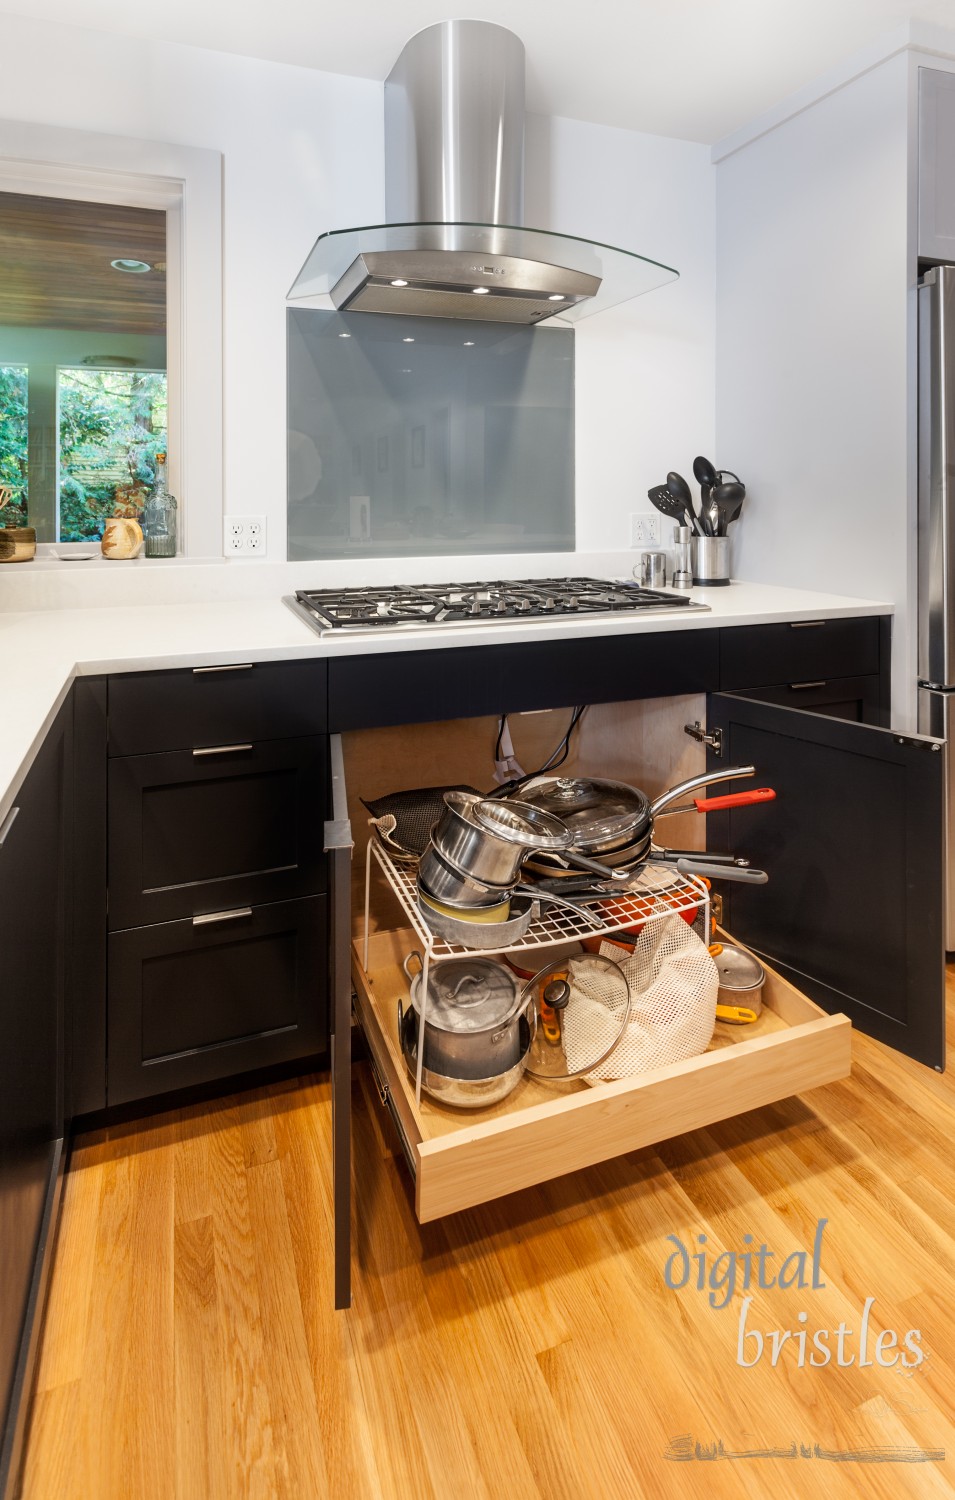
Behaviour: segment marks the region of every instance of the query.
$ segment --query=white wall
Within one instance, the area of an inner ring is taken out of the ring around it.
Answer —
[[[746,507],[734,535],[734,570],[742,577],[893,601],[899,607],[894,634],[893,663],[897,714],[910,723],[914,702],[913,578],[915,539],[909,464],[909,329],[912,271],[908,255],[908,58],[901,53],[855,79],[718,162],[717,174],[716,462],[739,472],[748,486]]]
[[[0,113],[13,119],[212,148],[224,156],[225,510],[267,514],[270,557],[285,556],[285,295],[314,238],[325,229],[381,221],[383,202],[382,88],[378,83],[174,45],[157,44],[0,15],[3,92]],[[577,122],[531,117],[528,122],[526,222],[630,247],[678,267],[681,282],[577,326],[578,547],[582,550],[628,547],[630,511],[649,509],[645,490],[713,444],[714,172],[704,147]]]
[[[630,547],[629,513],[651,511],[646,489],[663,481],[672,468],[691,478],[692,457],[712,448],[714,439],[715,241],[715,173],[705,146],[565,119],[530,116],[526,125],[525,222],[633,250],[678,269],[681,280],[576,324],[577,545],[581,549]],[[667,543],[671,538],[670,523],[661,518]]]

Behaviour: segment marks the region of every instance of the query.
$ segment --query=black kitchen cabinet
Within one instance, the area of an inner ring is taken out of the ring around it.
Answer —
[[[722,691],[831,679],[878,675],[880,668],[880,622],[878,617],[810,620],[728,628],[720,630],[720,657],[719,686]]]
[[[319,896],[111,933],[109,941],[108,1095],[112,1106],[234,1076],[243,1072],[318,1054],[327,1049],[326,922],[325,897]]]
[[[319,834],[325,817],[327,740],[323,735],[300,739],[278,739],[206,750],[175,751],[116,758],[109,763],[109,929],[115,930],[215,912],[222,909],[286,900],[324,890],[325,863]]]
[[[940,894],[943,889],[943,754],[940,742],[733,695],[718,694],[708,701],[708,729],[720,735],[719,755],[709,752],[709,769],[725,764],[756,764],[760,783],[774,787],[778,799],[769,808],[747,807],[709,816],[708,838],[712,846],[737,850],[771,873],[766,888],[723,885],[725,926],[826,1009],[846,1013],[858,1028],[927,1065],[943,1070],[945,1061],[944,1002],[944,951]]]
[[[66,949],[71,713],[68,705],[59,715],[0,829],[0,1142],[0,1476],[0,1494],[10,1493],[15,1483],[42,1315],[46,1280],[55,1232],[64,1143],[64,1028],[63,1013]]]
[[[879,724],[883,717],[882,680],[877,674],[858,677],[837,677],[825,680],[813,680],[742,690],[737,695],[861,723]]]

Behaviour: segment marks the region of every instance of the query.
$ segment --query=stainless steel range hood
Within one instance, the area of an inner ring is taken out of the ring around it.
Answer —
[[[409,40],[385,83],[386,224],[330,232],[319,237],[288,295],[293,300],[325,294],[342,310],[534,324],[548,318],[577,319],[676,279],[677,271],[639,255],[580,238],[522,227],[524,162],[524,47],[513,32],[489,22],[453,19],[429,27]]]

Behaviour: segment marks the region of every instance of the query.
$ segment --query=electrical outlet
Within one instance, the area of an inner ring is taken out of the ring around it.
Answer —
[[[648,545],[660,545],[662,540],[661,523],[661,514],[655,511],[644,513],[631,513],[631,547],[636,548]]]
[[[266,552],[266,519],[262,516],[225,516],[224,521],[224,552],[226,556],[263,556]]]

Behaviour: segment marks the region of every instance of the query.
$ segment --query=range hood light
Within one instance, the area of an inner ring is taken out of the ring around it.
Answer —
[[[407,344],[414,343],[415,341],[414,337],[409,336],[404,338],[403,338],[402,342]]]
[[[473,340],[464,341],[464,347],[473,347],[476,341]]]
[[[328,296],[336,310],[532,325],[556,316],[563,322],[603,310],[678,278],[674,269],[630,252],[575,236],[523,227],[525,57],[523,43],[510,30],[494,23],[468,19],[439,22],[420,31],[406,44],[384,84],[386,223],[328,232],[319,237],[288,295],[291,299]],[[488,284],[474,286],[475,273],[488,277]]]
[[[338,337],[342,339],[347,339],[351,337],[351,334],[347,332],[339,332]]]

